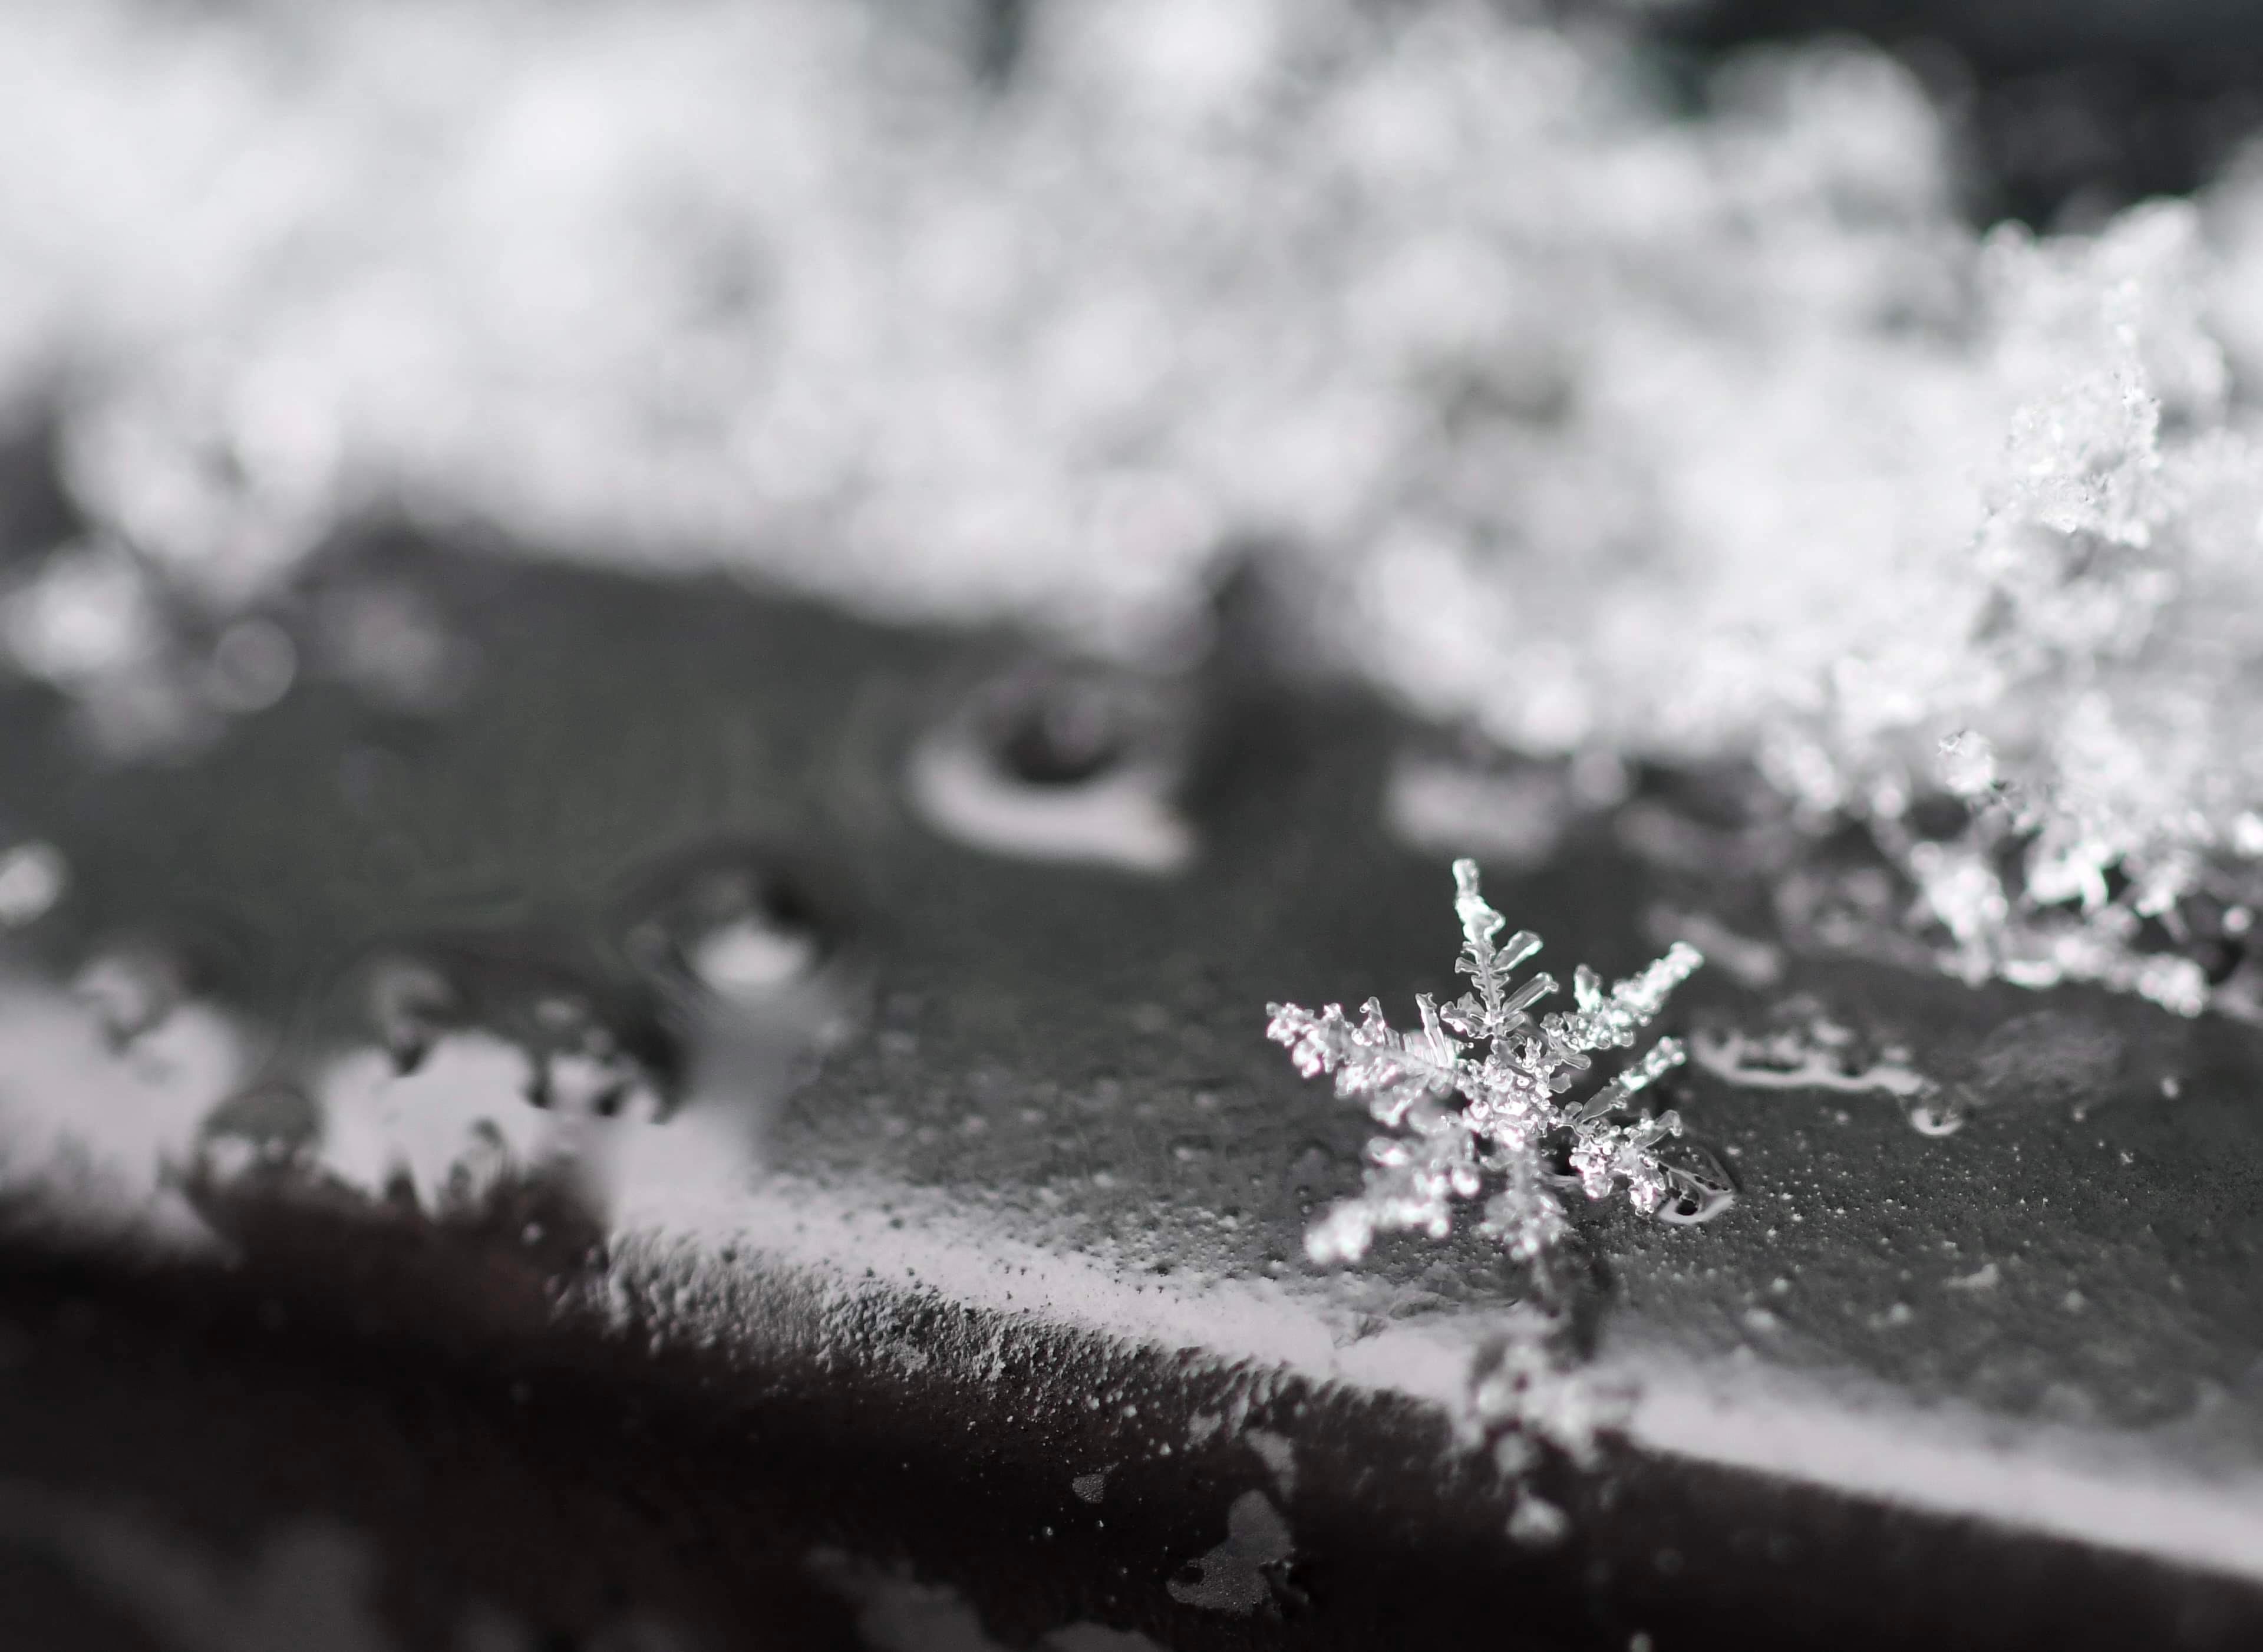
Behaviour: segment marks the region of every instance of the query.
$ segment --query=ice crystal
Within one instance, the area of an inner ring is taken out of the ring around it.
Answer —
[[[1678,1041],[1663,1038],[1600,1089],[1578,1100],[1569,1095],[1600,1052],[1628,1048],[1703,958],[1686,942],[1608,991],[1587,966],[1574,972],[1574,1009],[1537,1017],[1533,1010],[1558,984],[1544,972],[1515,983],[1514,974],[1542,948],[1539,936],[1522,930],[1499,941],[1507,921],[1482,898],[1477,864],[1462,859],[1453,867],[1464,944],[1456,966],[1471,988],[1442,1008],[1428,993],[1416,996],[1420,1031],[1402,1033],[1389,1026],[1379,1002],[1369,999],[1356,1023],[1335,1004],[1315,1012],[1291,1004],[1270,1004],[1267,1037],[1283,1045],[1304,1076],[1333,1076],[1337,1096],[1357,1102],[1392,1134],[1370,1140],[1363,1192],[1335,1206],[1307,1233],[1307,1251],[1316,1263],[1357,1261],[1378,1233],[1412,1229],[1442,1240],[1450,1232],[1452,1201],[1476,1199],[1491,1182],[1499,1187],[1486,1205],[1481,1228],[1519,1262],[1537,1263],[1565,1235],[1566,1220],[1553,1192],[1551,1153],[1565,1149],[1573,1176],[1590,1200],[1603,1199],[1623,1183],[1635,1208],[1654,1213],[1670,1193],[1702,1194],[1695,1176],[1659,1159],[1657,1145],[1682,1130],[1675,1112],[1614,1123],[1635,1098],[1685,1059]]]

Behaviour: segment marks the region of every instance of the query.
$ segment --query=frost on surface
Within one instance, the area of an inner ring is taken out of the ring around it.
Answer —
[[[1493,1185],[1480,1227],[1520,1263],[1539,1263],[1564,1235],[1567,1223],[1555,1193],[1551,1154],[1566,1152],[1571,1175],[1589,1199],[1602,1199],[1621,1185],[1636,1209],[1655,1213],[1670,1195],[1702,1199],[1712,1192],[1690,1171],[1661,1161],[1657,1146],[1682,1129],[1675,1112],[1619,1120],[1637,1095],[1685,1059],[1679,1042],[1663,1038],[1597,1090],[1573,1096],[1598,1054],[1631,1047],[1676,987],[1703,961],[1695,949],[1680,942],[1645,970],[1609,989],[1586,965],[1575,971],[1573,1009],[1540,1016],[1533,1008],[1557,989],[1547,974],[1514,978],[1543,945],[1529,931],[1499,938],[1507,921],[1483,900],[1476,863],[1455,862],[1456,909],[1464,937],[1456,971],[1469,978],[1469,990],[1442,1008],[1428,994],[1416,996],[1420,1030],[1402,1034],[1387,1025],[1380,1002],[1370,999],[1356,1023],[1334,1004],[1316,1013],[1293,1004],[1271,1004],[1267,1037],[1283,1045],[1304,1076],[1333,1076],[1337,1096],[1357,1102],[1390,1133],[1370,1140],[1363,1192],[1335,1206],[1307,1232],[1307,1252],[1316,1263],[1357,1261],[1378,1233],[1413,1230],[1441,1240],[1451,1231],[1453,1202],[1473,1200]]]

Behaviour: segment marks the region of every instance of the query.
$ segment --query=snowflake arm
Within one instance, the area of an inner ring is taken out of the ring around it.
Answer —
[[[1295,1004],[1270,1004],[1268,1038],[1288,1046],[1292,1061],[1306,1077],[1332,1074],[1339,1098],[1361,1100],[1377,1121],[1396,1127],[1414,1105],[1427,1097],[1451,1093],[1464,1083],[1458,1048],[1438,1024],[1435,1010],[1427,998],[1420,1002],[1425,1025],[1422,1033],[1404,1036],[1390,1027],[1377,1000],[1367,1001],[1359,1024],[1350,1023],[1340,1005],[1329,1004],[1317,1015]]]
[[[1572,1114],[1573,1124],[1581,1125],[1601,1119],[1624,1106],[1637,1094],[1686,1061],[1686,1050],[1678,1040],[1662,1039],[1634,1065],[1618,1076]]]
[[[1499,1038],[1529,1025],[1528,1007],[1555,990],[1556,982],[1544,973],[1512,991],[1507,983],[1510,974],[1541,949],[1542,939],[1531,931],[1519,931],[1498,949],[1492,943],[1507,920],[1484,900],[1479,888],[1479,871],[1473,860],[1461,859],[1453,866],[1457,886],[1456,909],[1465,940],[1456,967],[1457,973],[1470,976],[1475,991],[1456,1001],[1447,1012],[1450,1025],[1469,1038]]]

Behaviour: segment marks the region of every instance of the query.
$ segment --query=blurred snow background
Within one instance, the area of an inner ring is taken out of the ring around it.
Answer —
[[[1949,67],[1848,43],[1752,50],[1677,81],[1636,18],[1459,0],[1074,0],[978,11],[857,0],[329,0],[309,4],[0,4],[0,405],[25,441],[51,442],[77,524],[0,596],[0,642],[17,668],[111,706],[112,731],[163,731],[181,683],[149,673],[161,612],[195,612],[216,638],[197,692],[233,715],[287,690],[291,646],[258,610],[342,524],[399,515],[545,552],[660,569],[722,565],[887,615],[1020,622],[1069,648],[1163,669],[1187,656],[1229,570],[1262,566],[1318,657],[1515,752],[1748,763],[1804,817],[1866,822],[1972,975],[2105,978],[2191,1011],[2206,997],[2197,969],[2143,964],[2141,933],[2201,900],[2242,910],[2263,844],[2263,464],[2252,436],[2263,368],[2263,160],[2232,156],[2199,194],[2126,207],[2073,202],[2058,235],[1975,228]],[[1913,803],[1945,793],[1967,811],[1954,835],[1906,830]]]

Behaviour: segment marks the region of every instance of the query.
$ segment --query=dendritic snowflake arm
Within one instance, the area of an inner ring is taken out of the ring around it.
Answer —
[[[1507,921],[1483,899],[1475,863],[1457,861],[1455,907],[1464,939],[1456,967],[1471,989],[1442,1010],[1427,994],[1416,997],[1421,1031],[1401,1035],[1371,999],[1355,1025],[1336,1004],[1315,1013],[1293,1004],[1272,1004],[1268,1032],[1307,1077],[1333,1075],[1338,1096],[1360,1101],[1377,1121],[1398,1134],[1370,1141],[1362,1192],[1334,1206],[1307,1234],[1307,1251],[1317,1263],[1356,1261],[1381,1232],[1415,1230],[1441,1240],[1450,1232],[1452,1203],[1480,1197],[1490,1177],[1502,1184],[1486,1205],[1481,1228],[1522,1263],[1538,1263],[1567,1229],[1562,1208],[1548,1185],[1548,1156],[1562,1152],[1588,1198],[1603,1198],[1623,1182],[1635,1206],[1652,1213],[1688,1178],[1658,1157],[1657,1143],[1681,1131],[1676,1113],[1615,1126],[1609,1119],[1685,1059],[1680,1043],[1665,1038],[1581,1104],[1561,1099],[1595,1053],[1630,1047],[1703,958],[1686,943],[1605,993],[1599,976],[1583,966],[1574,974],[1574,1009],[1535,1020],[1530,1008],[1556,988],[1545,974],[1514,985],[1512,973],[1541,949],[1538,936],[1522,931],[1494,945]]]
[[[1608,996],[1601,992],[1600,977],[1583,964],[1574,974],[1575,1011],[1546,1018],[1544,1025],[1571,1047],[1584,1052],[1631,1047],[1638,1032],[1660,1013],[1673,991],[1703,963],[1703,954],[1686,942],[1676,942],[1664,957],[1653,962],[1638,975],[1617,982]]]
[[[1479,888],[1479,871],[1473,861],[1461,859],[1453,865],[1457,885],[1456,910],[1464,930],[1464,946],[1456,965],[1457,972],[1470,977],[1475,991],[1456,1001],[1444,1013],[1447,1024],[1467,1038],[1499,1038],[1529,1025],[1528,1007],[1556,989],[1553,978],[1543,973],[1512,991],[1507,983],[1510,974],[1542,949],[1541,938],[1529,931],[1516,931],[1506,945],[1496,949],[1492,940],[1506,924],[1506,919],[1484,900]]]
[[[1411,1110],[1406,1135],[1373,1137],[1366,1146],[1367,1168],[1360,1195],[1338,1202],[1307,1235],[1307,1253],[1317,1262],[1356,1261],[1364,1254],[1377,1233],[1414,1230],[1437,1240],[1451,1231],[1451,1201],[1476,1197],[1484,1184],[1474,1137],[1458,1112],[1426,1103]]]
[[[1317,1014],[1293,1004],[1270,1004],[1268,1037],[1288,1047],[1293,1062],[1305,1077],[1333,1074],[1338,1096],[1362,1101],[1377,1121],[1396,1127],[1411,1107],[1425,1097],[1450,1093],[1464,1083],[1458,1047],[1439,1024],[1434,1006],[1427,996],[1418,1001],[1425,1025],[1422,1033],[1406,1037],[1391,1029],[1376,999],[1363,1006],[1363,1020],[1355,1025],[1337,1004],[1329,1004]]]
[[[1487,1202],[1479,1230],[1500,1243],[1514,1260],[1529,1265],[1540,1263],[1567,1233],[1569,1225],[1559,1201],[1540,1180],[1533,1157],[1519,1155],[1510,1167],[1506,1185]]]
[[[1624,1106],[1634,1096],[1686,1061],[1686,1051],[1678,1039],[1661,1039],[1637,1063],[1614,1079],[1574,1112],[1573,1123],[1581,1125],[1603,1118]]]

